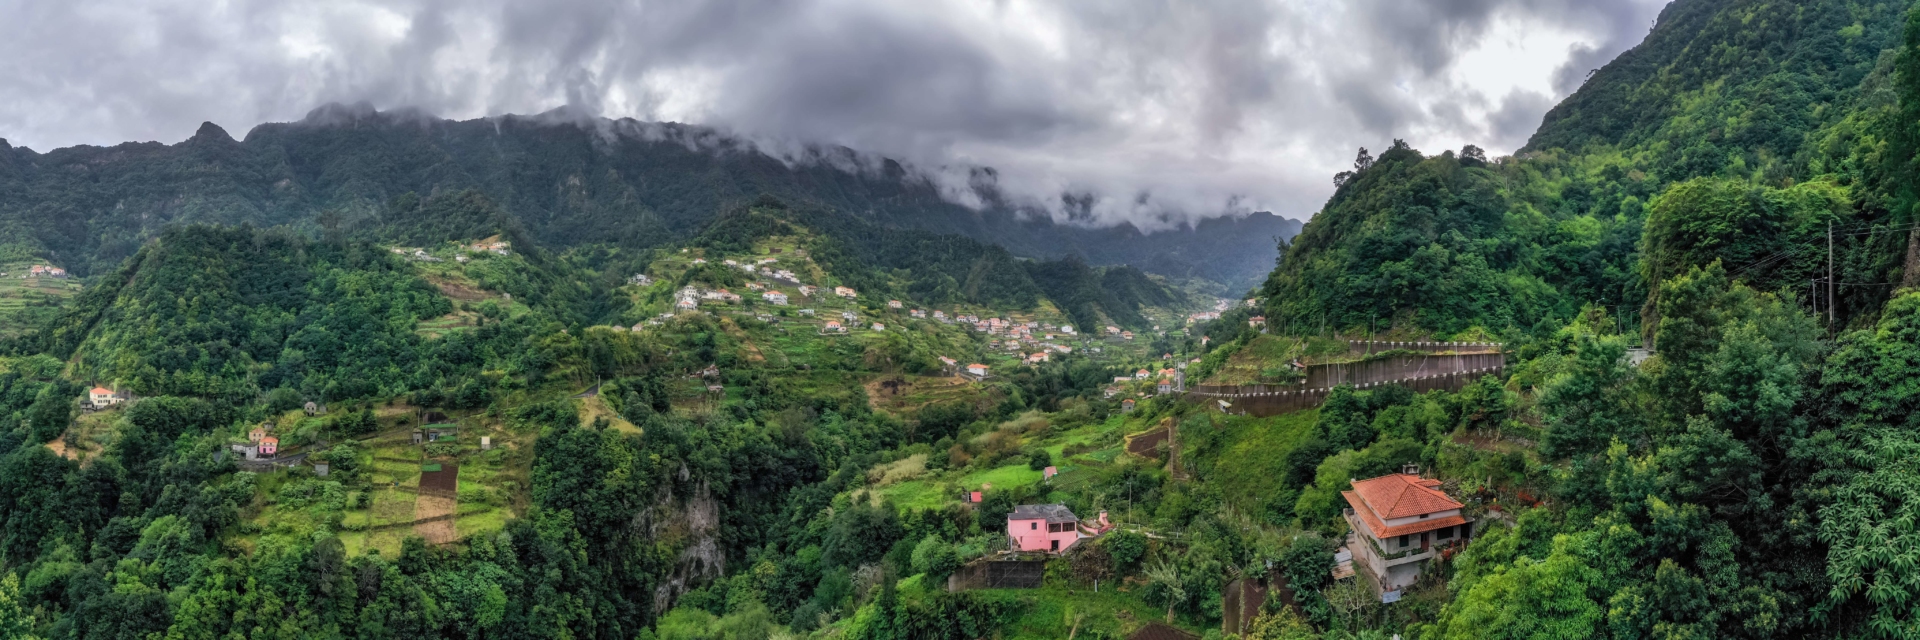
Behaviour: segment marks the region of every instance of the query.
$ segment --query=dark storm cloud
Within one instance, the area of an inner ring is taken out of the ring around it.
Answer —
[[[1063,194],[1077,194],[1074,211],[1100,223],[1129,220],[1152,225],[1257,208],[1304,218],[1316,208],[1357,146],[1380,147],[1398,137],[1434,152],[1471,142],[1501,153],[1519,146],[1554,100],[1577,88],[1587,71],[1639,41],[1659,0],[1460,0],[1321,2],[1110,0],[1060,3],[1013,0],[673,0],[237,0],[219,3],[184,0],[72,2],[0,0],[9,35],[0,46],[0,137],[42,149],[71,144],[184,139],[205,119],[240,133],[257,122],[294,120],[320,103],[362,101],[458,118],[570,108],[566,114],[708,123],[788,159],[872,167],[872,159],[818,153],[819,144],[839,144],[905,161],[964,201],[992,165],[999,190],[1064,218]],[[1471,52],[1538,33],[1524,57],[1547,61],[1540,70]],[[1468,68],[1511,63],[1516,70]]]

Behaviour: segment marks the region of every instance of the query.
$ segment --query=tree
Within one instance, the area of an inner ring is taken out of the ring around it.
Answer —
[[[1445,607],[1438,625],[1442,637],[1447,639],[1494,638],[1584,638],[1597,636],[1607,611],[1589,595],[1600,586],[1601,574],[1573,553],[1573,538],[1562,534],[1554,539],[1552,552],[1544,560],[1536,561],[1522,556],[1509,566],[1496,567]]]
[[[1112,560],[1113,573],[1120,576],[1130,575],[1138,566],[1147,549],[1147,539],[1142,535],[1134,531],[1122,529],[1108,534],[1099,543],[1106,549]]]
[[[911,567],[913,571],[925,574],[923,584],[934,585],[943,582],[959,565],[958,557],[952,544],[930,534],[913,547],[911,558]]]
[[[1186,578],[1173,563],[1163,560],[1145,570],[1146,575],[1155,584],[1159,586],[1167,600],[1165,621],[1170,624],[1174,621],[1174,609],[1185,602],[1188,596],[1186,588]]]
[[[1474,145],[1468,144],[1463,147],[1459,156],[1464,165],[1466,163],[1472,163],[1469,165],[1483,165],[1487,163],[1487,159],[1484,150]]]
[[[1263,613],[1255,618],[1244,637],[1244,640],[1310,640],[1321,637],[1307,622],[1294,613],[1291,607],[1282,607],[1274,612]]]
[[[1618,336],[1602,336],[1578,330],[1573,337],[1574,347],[1568,369],[1548,380],[1540,394],[1540,412],[1547,424],[1547,432],[1542,444],[1542,454],[1560,458],[1598,453],[1615,437],[1633,441],[1639,434],[1629,400],[1634,371],[1626,361],[1626,338]]]
[[[1029,456],[1028,461],[1028,465],[1031,470],[1040,471],[1053,464],[1051,454],[1044,448],[1036,447]]]
[[[38,640],[38,636],[33,634],[34,621],[21,600],[20,581],[16,574],[9,573],[0,579],[0,638],[27,640]]]

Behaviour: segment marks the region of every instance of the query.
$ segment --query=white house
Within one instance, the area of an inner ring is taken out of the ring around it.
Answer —
[[[834,289],[834,293],[839,296],[845,298],[853,298],[857,296],[856,290],[843,286],[836,286]]]
[[[775,305],[784,306],[788,304],[788,298],[784,293],[777,291],[768,291],[762,294],[763,299]]]
[[[1441,481],[1419,477],[1416,467],[1409,466],[1403,473],[1352,482],[1353,490],[1342,493],[1349,507],[1343,512],[1357,543],[1350,545],[1354,564],[1369,571],[1383,592],[1395,592],[1417,581],[1424,564],[1444,547],[1464,544],[1472,533],[1472,523],[1463,516],[1463,505],[1440,490]]]
[[[125,400],[124,396],[104,387],[95,387],[89,391],[89,400],[94,407],[99,408],[117,404]]]
[[[983,364],[974,363],[967,365],[966,369],[967,373],[977,378],[983,378],[988,377],[989,367]]]

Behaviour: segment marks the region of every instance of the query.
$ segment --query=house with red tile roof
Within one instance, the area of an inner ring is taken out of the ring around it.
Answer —
[[[89,402],[96,408],[102,408],[120,403],[126,399],[125,396],[105,387],[95,387],[89,391]]]
[[[1353,489],[1342,494],[1348,504],[1344,514],[1352,530],[1348,546],[1356,565],[1369,571],[1382,594],[1395,593],[1417,581],[1425,562],[1434,557],[1444,548],[1465,543],[1472,533],[1472,523],[1463,516],[1462,504],[1441,491],[1441,481],[1418,476],[1417,467],[1410,466],[1402,473],[1351,482]]]

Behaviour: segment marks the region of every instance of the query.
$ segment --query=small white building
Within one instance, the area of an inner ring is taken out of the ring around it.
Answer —
[[[835,286],[834,291],[835,295],[845,298],[853,298],[857,296],[856,290],[843,286]]]
[[[983,364],[975,363],[966,366],[966,372],[971,375],[977,378],[986,378],[989,374],[989,367]]]
[[[784,293],[777,291],[768,291],[762,294],[763,299],[777,306],[784,306],[788,304],[788,298]]]
[[[126,399],[123,395],[104,387],[94,387],[89,392],[89,402],[96,408],[102,408],[121,403]]]

